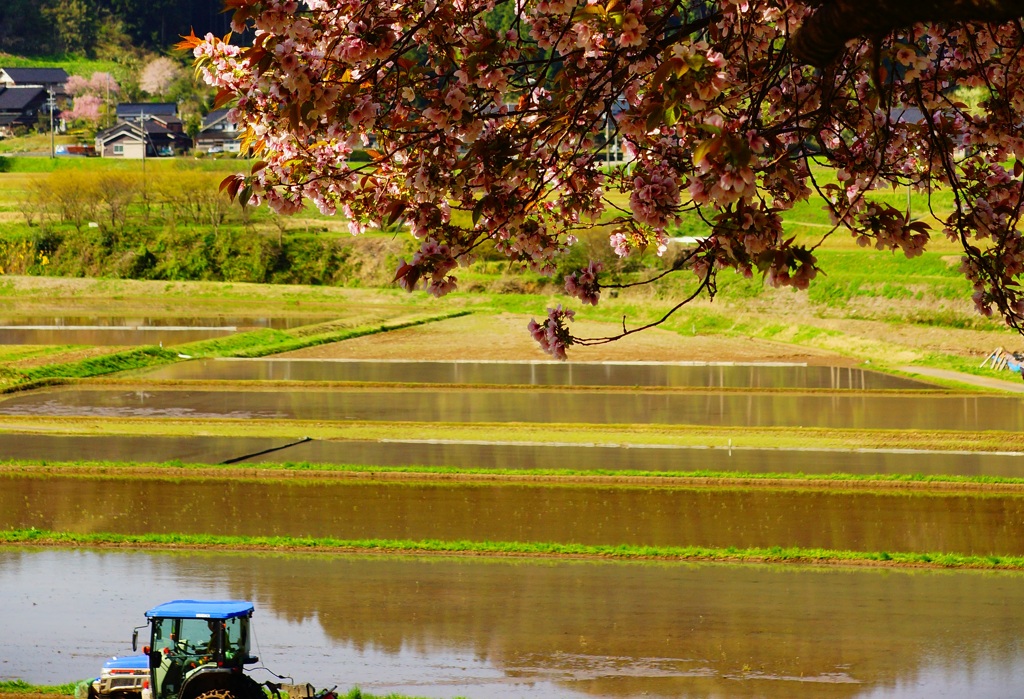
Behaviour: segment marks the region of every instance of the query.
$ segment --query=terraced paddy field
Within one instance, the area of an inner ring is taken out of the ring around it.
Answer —
[[[667,361],[619,357],[557,365],[527,356],[495,357],[464,343],[461,357],[366,356],[383,323],[418,323],[399,332],[410,347],[452,316],[394,307],[382,318],[235,333],[230,339],[121,352],[123,372],[98,372],[72,360],[47,376],[23,374],[0,401],[0,588],[11,612],[0,627],[0,676],[48,685],[92,676],[105,656],[125,653],[143,610],[170,597],[235,597],[255,600],[258,653],[266,667],[300,682],[429,697],[843,697],[1010,696],[1024,693],[1024,403],[1012,393],[936,384],[818,353],[800,358],[768,344],[760,362],[738,355],[712,362],[682,342]],[[502,320],[473,319],[504,352]]]

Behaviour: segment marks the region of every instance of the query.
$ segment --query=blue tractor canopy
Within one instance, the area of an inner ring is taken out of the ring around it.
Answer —
[[[246,617],[251,617],[254,611],[254,606],[252,602],[237,600],[220,600],[216,601],[194,600],[174,600],[157,606],[145,612],[146,618],[201,619],[230,619]]]

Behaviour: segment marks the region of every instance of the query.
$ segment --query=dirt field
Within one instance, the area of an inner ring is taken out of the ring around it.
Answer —
[[[437,323],[310,348],[277,356],[301,358],[463,360],[540,361],[551,360],[532,339],[526,329],[530,318],[524,315],[503,314],[493,315],[474,314]],[[611,343],[593,346],[573,346],[569,352],[569,362],[633,361],[660,362],[777,362],[840,366],[854,366],[857,361],[834,352],[756,339],[715,336],[686,336],[659,329],[653,329]],[[610,324],[583,321],[573,325],[573,332],[586,337],[600,337],[615,334],[619,328]]]

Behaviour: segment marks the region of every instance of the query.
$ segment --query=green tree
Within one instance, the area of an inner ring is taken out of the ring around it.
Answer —
[[[57,47],[62,53],[78,55],[91,55],[95,47],[99,25],[96,5],[90,0],[49,0],[42,8],[43,18],[48,21],[55,38]]]
[[[27,53],[48,48],[45,41],[39,38],[46,36],[45,24],[39,10],[39,3],[35,0],[4,0],[0,5],[0,49],[12,53]]]

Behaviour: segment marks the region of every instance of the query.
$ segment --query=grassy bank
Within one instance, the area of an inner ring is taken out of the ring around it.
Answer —
[[[103,547],[142,549],[204,549],[280,552],[294,552],[420,555],[456,555],[540,558],[559,557],[632,561],[729,562],[816,565],[836,565],[1001,570],[1024,570],[1024,556],[976,556],[942,553],[919,553],[844,551],[790,547],[748,548],[670,547],[622,545],[608,546],[572,544],[419,540],[343,540],[328,538],[254,537],[172,534],[125,535],[108,533],[73,533],[28,529],[0,530],[0,545],[14,546]]]
[[[31,684],[19,679],[14,680],[0,680],[0,695],[24,695],[28,694],[41,695],[74,696],[76,687],[78,683],[74,682],[58,685],[39,685]]]
[[[0,682],[0,697],[22,697],[26,695],[49,695],[65,697],[71,697],[76,696],[76,688],[81,682],[75,682],[59,685],[37,685],[28,683],[22,680],[5,680]],[[339,699],[426,699],[421,697],[391,693],[387,695],[377,695],[363,692],[360,688],[353,688],[344,693],[338,692],[334,695]],[[288,698],[292,695],[282,691],[282,697]]]
[[[677,488],[786,490],[807,489],[841,492],[886,491],[960,493],[1019,493],[1024,490],[1024,478],[987,475],[923,474],[878,474],[723,471],[706,469],[670,471],[581,469],[532,469],[466,468],[443,466],[387,466],[356,464],[331,464],[300,462],[209,464],[170,462],[121,462],[94,460],[67,461],[11,459],[0,462],[0,473],[45,477],[58,476],[98,480],[133,478],[179,482],[190,480],[200,481],[263,482],[304,480],[329,482],[348,478],[362,483],[391,481],[466,484],[554,486],[573,485],[632,488],[665,487]]]

